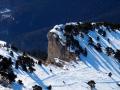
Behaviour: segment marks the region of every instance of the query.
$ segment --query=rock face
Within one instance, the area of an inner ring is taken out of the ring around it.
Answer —
[[[73,53],[68,51],[65,42],[64,45],[61,44],[59,36],[53,32],[49,32],[48,35],[48,62],[54,62],[55,58],[59,58],[59,59],[67,61],[75,59],[76,55]]]

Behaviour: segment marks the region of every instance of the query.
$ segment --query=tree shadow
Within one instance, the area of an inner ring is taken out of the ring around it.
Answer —
[[[98,90],[96,88],[92,88],[91,90]]]
[[[13,84],[12,85],[12,89],[15,90],[22,90],[23,89],[23,85],[17,84],[19,83],[15,83]]]
[[[46,89],[47,88],[47,84],[46,86],[43,81],[33,72],[34,73],[28,73],[29,76],[39,85],[43,88]]]
[[[103,67],[104,68],[101,63],[97,60],[98,58],[96,54],[92,49],[94,48],[90,47],[86,47],[88,52],[88,56],[86,57],[82,56],[81,58],[85,60],[83,61],[87,64],[91,65],[94,69],[99,70],[99,66]]]
[[[49,72],[41,65],[42,66],[38,66],[41,68],[42,68],[42,69],[45,73],[49,75]]]
[[[115,73],[114,71],[118,72],[116,73],[119,74],[120,74],[120,71],[118,69],[119,65],[117,68],[116,64],[117,65],[119,64],[114,61],[116,60],[114,60],[110,57],[107,56],[103,54],[101,55],[103,56],[105,60],[107,60],[108,63],[111,68],[112,66],[111,70],[109,67],[109,69]]]

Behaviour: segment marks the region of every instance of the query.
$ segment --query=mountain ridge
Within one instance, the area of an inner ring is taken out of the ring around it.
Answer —
[[[60,89],[67,90],[76,90],[80,89],[85,90],[91,90],[89,89],[96,90],[119,90],[120,76],[120,57],[119,59],[120,51],[120,25],[101,22],[102,23],[94,23],[96,22],[88,23],[81,22],[75,23],[77,22],[73,22],[71,23],[62,24],[54,26],[47,34],[51,33],[52,38],[48,35],[48,42],[50,42],[48,45],[48,49],[51,49],[48,53],[48,59],[45,61],[38,60],[34,58],[28,54],[19,51],[14,47],[10,45],[6,45],[7,43],[3,43],[3,41],[0,42],[0,52],[1,58],[0,63],[3,67],[5,62],[6,64],[6,59],[13,62],[10,66],[13,72],[10,72],[14,75],[16,75],[16,77],[11,82],[10,75],[7,79],[7,75],[11,73],[0,68],[3,72],[0,72],[1,76],[5,78],[3,82],[3,78],[0,78],[0,86],[1,90],[6,90],[4,89],[13,90],[36,90],[37,87],[41,90],[62,90]],[[68,57],[72,55],[70,54],[69,53],[67,59],[65,58],[67,55],[66,53],[65,56],[61,58],[61,57],[65,52],[63,54],[63,50],[64,49],[58,47],[62,47],[62,46],[66,47],[64,50],[65,50],[71,53],[75,54],[74,58],[75,59]],[[70,43],[66,43],[69,41],[66,37],[66,35],[71,35],[74,37],[70,39]],[[95,83],[94,87],[88,84],[91,80]],[[49,48],[53,45],[54,49],[54,50]],[[81,50],[77,53],[76,50]],[[79,46],[78,44],[76,41],[79,41]],[[11,83],[8,82],[10,81]]]
[[[60,23],[64,23],[74,21],[81,21],[85,22],[90,21],[105,21],[119,23],[119,18],[120,14],[119,10],[120,2],[119,0],[105,0],[107,1],[101,0],[90,0],[92,1],[84,0],[75,0],[74,2],[71,0],[62,0],[64,1],[56,0],[52,0],[52,2],[48,0],[41,1],[37,0],[36,1],[32,0],[23,0],[19,1],[13,0],[1,0],[0,3],[1,3],[0,10],[1,12],[6,9],[12,11],[8,13],[10,14],[4,12],[4,15],[2,12],[0,19],[1,20],[3,20],[0,24],[0,31],[5,33],[1,35],[0,33],[1,38],[0,36],[1,39],[11,43],[15,43],[18,41],[13,42],[16,37],[22,34],[28,33],[32,31],[33,31],[47,27],[50,27]],[[2,18],[7,15],[12,16],[12,18],[11,18],[4,19]],[[31,48],[24,47],[23,48],[21,44],[22,49],[29,49]],[[5,22],[10,22],[8,23],[3,23]],[[40,48],[37,45],[38,49]],[[7,38],[5,37],[9,37],[9,39]],[[47,34],[48,33],[44,34],[47,35]],[[27,46],[27,45],[28,44],[24,45]],[[36,46],[33,47],[36,48]],[[72,10],[72,14],[71,12]],[[13,19],[14,17],[14,21]],[[19,46],[18,44],[17,46]],[[87,3],[88,2],[90,3]],[[20,37],[21,39],[21,36]],[[39,43],[38,44],[39,46]]]

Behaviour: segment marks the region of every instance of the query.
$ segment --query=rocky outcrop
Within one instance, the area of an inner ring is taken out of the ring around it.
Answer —
[[[110,30],[109,28],[110,26],[112,30],[113,28],[113,31],[120,28],[120,24],[115,24],[103,22],[92,23],[80,22],[76,22],[78,23],[70,22],[72,23],[67,23],[64,25],[62,24],[54,26],[54,28],[49,31],[48,34],[48,60],[46,61],[50,62],[54,62],[56,59],[57,58],[61,60],[65,60],[67,61],[74,60],[81,55],[85,56],[86,58],[87,56],[87,51],[85,47],[83,47],[80,45],[81,43],[79,40],[84,38],[84,35],[87,35],[90,40],[87,40],[89,41],[88,45],[92,42],[92,43],[96,49],[101,51],[99,43],[97,46],[93,44],[93,42],[91,40],[92,39],[88,34],[89,32],[97,29],[97,33],[103,36],[104,37],[106,37],[106,32],[103,30],[106,29]]]
[[[59,36],[55,33],[53,32],[49,32],[48,35],[48,62],[54,62],[55,58],[58,58],[62,60],[69,61],[75,59],[76,55],[73,53],[68,51],[66,45],[66,43],[64,43],[64,45],[61,44]]]

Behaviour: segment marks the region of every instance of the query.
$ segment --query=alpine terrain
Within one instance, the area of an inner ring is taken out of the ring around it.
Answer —
[[[70,23],[56,25],[49,31],[47,36],[48,38],[48,55],[47,60],[39,60],[33,57],[26,53],[21,51],[15,47],[4,41],[0,41],[0,90],[120,90],[120,26],[119,24],[115,24],[102,22],[88,22],[90,23],[82,22],[72,22]]]

